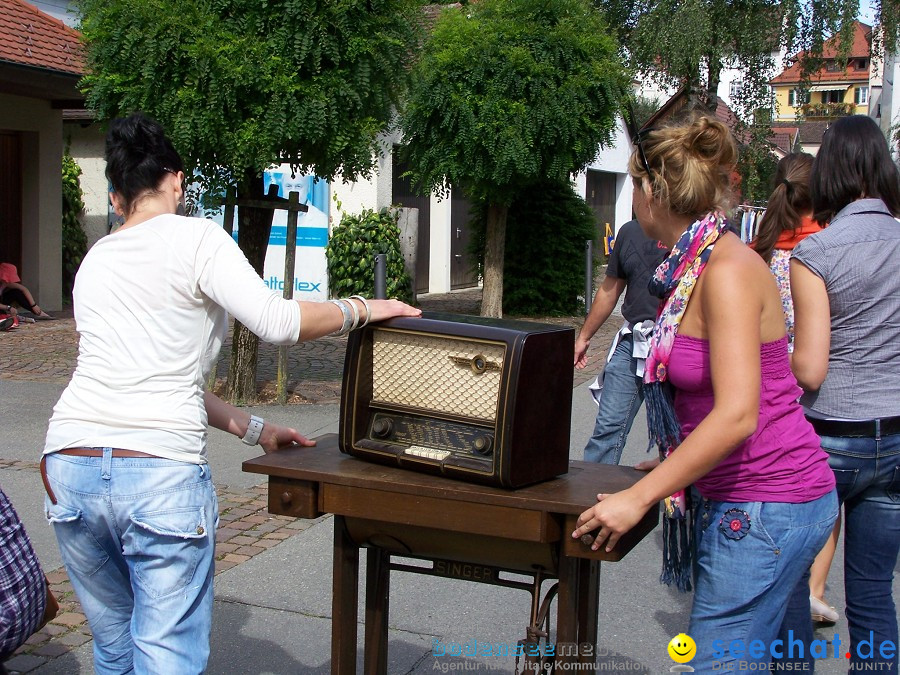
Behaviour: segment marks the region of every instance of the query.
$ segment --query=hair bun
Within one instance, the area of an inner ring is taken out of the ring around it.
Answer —
[[[701,116],[694,120],[690,125],[685,128],[685,135],[683,140],[684,148],[697,158],[717,164],[729,164],[734,162],[736,158],[732,157],[731,144],[726,142],[731,132],[720,120],[711,117]]]

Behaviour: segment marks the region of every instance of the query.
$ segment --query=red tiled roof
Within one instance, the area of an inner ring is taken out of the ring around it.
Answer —
[[[812,74],[810,78],[812,84],[818,83],[839,81],[844,82],[869,81],[869,68],[862,70],[856,70],[852,67],[852,59],[859,58],[869,59],[872,27],[858,21],[854,22],[853,41],[848,57],[848,68],[846,72],[841,71],[831,72],[827,71],[824,66],[816,73]],[[801,67],[800,62],[807,52],[801,52],[790,66],[772,80],[771,84],[792,84],[801,82]],[[824,43],[823,48],[822,58],[826,60],[834,60],[838,53],[838,36],[834,36]]]
[[[799,127],[773,127],[772,130],[771,142],[780,150],[785,154],[789,154],[793,150],[799,131]]]
[[[84,68],[84,54],[79,32],[21,0],[0,0],[0,60],[55,71],[80,75]]]

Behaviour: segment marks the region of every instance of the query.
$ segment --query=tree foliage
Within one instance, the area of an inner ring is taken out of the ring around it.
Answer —
[[[360,294],[366,297],[374,297],[374,261],[377,254],[386,254],[386,297],[412,302],[412,290],[411,279],[406,270],[400,244],[399,212],[386,209],[377,212],[366,208],[360,215],[346,214],[334,229],[326,249],[331,296],[338,297]]]
[[[577,195],[568,181],[542,181],[521,191],[513,200],[509,208],[503,282],[504,311],[514,315],[533,316],[575,315],[584,307],[579,298],[584,292],[584,253],[586,240],[596,240],[597,231],[592,210],[582,197]],[[483,259],[486,212],[483,204],[475,204],[471,224],[473,236],[471,246],[474,260]]]
[[[79,218],[84,211],[83,192],[80,183],[81,168],[67,150],[62,159],[62,277],[64,293],[69,296],[72,291],[75,275],[87,250],[87,238]]]
[[[83,16],[81,28],[88,48],[86,75],[83,81],[88,104],[102,120],[140,110],[162,122],[191,170],[197,167],[208,180],[219,180],[218,189],[240,182],[245,168],[260,173],[273,163],[286,162],[330,180],[338,171],[347,176],[367,173],[373,168],[377,134],[384,128],[403,89],[405,64],[415,39],[415,0],[344,0],[337,2],[303,0],[79,0]]]
[[[418,2],[411,0],[80,0],[83,33],[87,48],[87,67],[83,83],[88,104],[102,120],[141,110],[163,124],[184,159],[188,175],[196,168],[207,194],[223,195],[227,187],[236,186],[238,199],[264,199],[262,173],[271,164],[284,163],[328,179],[339,173],[346,177],[370,174],[377,158],[378,134],[387,126],[406,81],[408,55],[417,43]],[[226,395],[232,402],[254,400],[257,339],[237,323]],[[239,244],[252,265],[261,274],[272,220],[272,210],[239,207]]]
[[[688,89],[688,103],[685,112],[697,110],[714,111],[717,105],[716,93],[723,68],[737,68],[742,86],[739,93],[732,97],[732,106],[739,119],[737,136],[743,139],[741,172],[745,197],[760,198],[771,170],[769,111],[775,107],[769,81],[787,65],[776,58],[778,52],[789,56],[800,55],[803,71],[808,75],[822,67],[821,55],[826,41],[836,34],[840,53],[846,59],[853,42],[853,23],[859,13],[860,0],[594,0],[617,31],[624,58],[637,73],[658,83]],[[874,50],[877,56],[886,47],[896,51],[900,34],[900,0],[875,0],[876,23],[883,25],[884,33],[875,32]]]
[[[595,12],[587,0],[483,0],[465,7],[444,9],[413,73],[411,91],[400,116],[407,161],[414,180],[423,190],[446,192],[450,185],[461,187],[468,195],[488,202],[488,217],[482,314],[496,316],[502,315],[502,261],[506,207],[522,188],[543,179],[564,179],[569,173],[581,170],[596,157],[599,146],[610,142],[618,108],[631,83],[617,54],[617,45],[599,12]]]

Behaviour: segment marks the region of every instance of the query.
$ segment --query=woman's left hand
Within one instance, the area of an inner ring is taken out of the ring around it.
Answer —
[[[639,522],[647,511],[629,491],[625,490],[614,494],[597,494],[598,503],[581,514],[576,522],[577,527],[572,534],[573,538],[578,539],[587,534],[599,530],[591,546],[591,550],[598,550],[605,544],[605,550],[610,553],[621,537]]]
[[[299,446],[308,447],[316,446],[316,442],[309,439],[302,435],[295,429],[279,425],[266,421],[259,439],[259,444],[263,449],[267,453],[275,452],[286,448]]]

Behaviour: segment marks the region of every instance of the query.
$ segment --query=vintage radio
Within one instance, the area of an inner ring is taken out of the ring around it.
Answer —
[[[531,322],[502,320],[438,313],[426,313],[420,318],[399,318],[371,325],[350,335],[345,362],[339,440],[341,451],[364,459],[479,483],[514,488],[552,478],[567,471],[573,382],[572,371],[574,331],[570,328]]]

